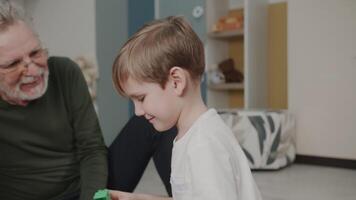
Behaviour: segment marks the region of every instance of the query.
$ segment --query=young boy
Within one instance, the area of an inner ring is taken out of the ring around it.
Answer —
[[[261,199],[260,195],[252,176],[244,154],[229,128],[224,123],[217,113],[215,109],[208,109],[201,98],[200,84],[205,65],[203,44],[194,32],[188,22],[180,17],[169,17],[162,20],[156,20],[140,29],[122,48],[113,65],[113,80],[116,88],[120,94],[130,97],[134,103],[136,115],[145,117],[159,131],[164,131],[176,125],[178,129],[178,133],[175,139],[172,155],[171,172],[171,179],[173,199],[178,200],[257,200]],[[169,199],[150,195],[128,193],[116,191],[111,191],[111,199],[140,199],[144,200],[153,199]]]

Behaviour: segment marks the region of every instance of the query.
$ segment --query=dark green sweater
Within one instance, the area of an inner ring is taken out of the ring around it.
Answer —
[[[85,80],[78,66],[68,59],[56,57],[48,59],[49,73],[48,88],[44,96],[31,102],[25,107],[11,105],[0,99],[0,200],[39,200],[62,199],[67,195],[79,193],[82,200],[91,200],[95,191],[106,187],[107,172],[106,148],[103,141],[102,135]]]

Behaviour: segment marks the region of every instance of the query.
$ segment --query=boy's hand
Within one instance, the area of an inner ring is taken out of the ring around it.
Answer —
[[[155,196],[146,194],[139,194],[124,192],[120,191],[110,190],[110,194],[111,200],[173,200],[172,198],[164,197]]]
[[[130,193],[119,191],[110,190],[110,194],[111,200],[136,200],[135,197],[136,196],[132,193]]]

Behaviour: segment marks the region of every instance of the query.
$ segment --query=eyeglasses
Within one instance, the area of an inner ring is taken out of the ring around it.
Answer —
[[[48,50],[44,48],[40,48],[32,51],[28,56],[29,57],[31,61],[30,62],[26,62],[24,59],[24,58],[17,59],[12,61],[7,64],[0,65],[0,72],[7,73],[9,73],[17,70],[21,68],[21,67],[25,67],[29,65],[31,63],[40,63],[44,62],[48,55]]]

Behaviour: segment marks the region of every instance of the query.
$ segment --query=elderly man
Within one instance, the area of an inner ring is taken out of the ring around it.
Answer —
[[[0,7],[0,199],[17,200],[80,199],[86,200],[91,199],[95,191],[106,187],[107,173],[106,149],[104,145],[102,135],[89,93],[87,86],[79,68],[69,59],[57,57],[48,58],[47,50],[43,48],[37,35],[26,21],[9,1],[0,0]]]

